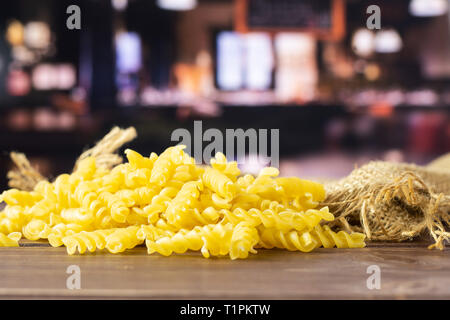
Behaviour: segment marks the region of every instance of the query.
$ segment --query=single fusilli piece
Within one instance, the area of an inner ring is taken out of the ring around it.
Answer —
[[[24,213],[26,208],[16,205],[12,206],[8,204],[1,213],[0,211],[0,233],[7,234],[14,232],[22,232],[22,226],[28,222],[28,217]]]
[[[365,239],[365,235],[361,233],[353,233],[349,234],[344,231],[334,232],[327,226],[317,225],[312,232],[299,232],[294,230],[286,232],[274,229],[260,228],[260,240],[259,244],[264,248],[274,248],[272,247],[283,248],[292,251],[298,250],[304,252],[308,252],[314,249],[322,246],[326,248],[331,248],[335,247],[340,248],[361,248],[365,246],[364,239]]]
[[[207,168],[204,172],[202,176],[202,180],[205,186],[216,193],[220,197],[228,201],[232,200],[236,193],[236,188],[232,180],[224,174],[218,170],[213,168]]]
[[[189,250],[198,251],[199,249],[205,258],[212,256],[223,256],[229,254],[231,259],[243,258],[247,258],[249,253],[256,253],[254,246],[258,243],[259,237],[256,228],[249,226],[244,222],[236,226],[229,224],[216,224],[206,225],[201,227],[197,226],[191,230],[183,229],[172,235],[165,236],[154,229],[148,232],[151,237],[147,237],[146,244],[149,254],[156,252],[166,256],[176,253],[183,253]]]
[[[160,186],[164,186],[170,179],[175,171],[176,167],[182,164],[184,159],[186,159],[183,150],[186,146],[175,146],[167,149],[156,159],[151,172],[150,182],[156,184]]]
[[[226,220],[234,224],[237,224],[245,220],[248,224],[256,227],[261,224],[266,228],[274,228],[283,231],[288,231],[294,229],[298,231],[311,230],[323,220],[326,221],[332,221],[335,217],[329,212],[327,207],[325,207],[320,210],[310,209],[304,212],[298,212],[287,208],[273,201],[268,201],[269,203],[264,204],[261,210],[254,208],[247,211],[241,208],[237,208],[232,211],[226,210],[220,211],[225,215]]]
[[[98,249],[104,249],[107,243],[107,236],[108,236],[116,231],[114,227],[113,229],[100,230],[90,231],[92,232],[82,231],[62,238],[62,242],[67,250],[68,254],[73,255],[77,251],[81,254],[85,253],[87,249],[90,252],[94,252]]]
[[[300,232],[293,230],[286,232],[281,231],[274,228],[259,228],[260,240],[258,244],[260,246],[267,249],[277,248],[286,249],[290,251],[296,251],[309,252],[320,246],[320,242],[308,232]]]
[[[155,241],[161,238],[166,237],[170,237],[172,236],[176,233],[174,232],[166,229],[160,228],[154,225],[141,225],[141,226],[136,235],[138,239],[143,241],[147,239],[153,241]]]
[[[126,149],[125,152],[124,152],[128,160],[128,161],[132,168],[141,169],[143,168],[151,170],[157,158],[156,154],[152,153],[150,157],[145,157],[140,154],[137,152],[130,149]]]
[[[8,205],[32,206],[33,205],[38,201],[42,199],[42,195],[36,192],[21,191],[16,189],[11,189],[3,192],[0,196],[0,203],[3,201]]]
[[[131,249],[140,244],[144,242],[136,236],[141,227],[136,226],[132,226],[124,228],[118,228],[113,232],[106,237],[106,248],[109,252],[114,253],[118,253],[123,252],[128,249]]]
[[[179,228],[185,228],[190,229],[197,225],[207,224],[211,222],[201,215],[198,209],[199,205],[198,199],[203,188],[203,185],[201,181],[186,182],[175,197],[168,205],[163,215],[166,220],[171,224]]]
[[[365,242],[364,244],[365,236],[363,233],[359,233],[355,232],[350,234],[344,231],[337,232],[332,231],[330,227],[326,225],[322,226],[318,224],[311,233],[313,237],[320,242],[323,247],[327,248],[331,248],[335,247],[340,248],[360,248],[365,247]]]
[[[229,255],[232,260],[238,259],[244,259],[248,257],[249,253],[257,254],[257,252],[254,248],[259,241],[259,235],[257,229],[254,227],[249,225],[245,222],[242,222],[234,227],[232,236],[231,238]]]
[[[212,158],[210,162],[212,168],[216,169],[224,174],[234,182],[236,182],[241,172],[240,171],[237,165],[237,161],[228,162],[224,154],[220,152],[218,152],[213,159]]]
[[[162,254],[160,255],[168,256],[174,253],[183,253],[189,250],[197,251],[200,250],[205,258],[209,258],[211,256],[217,256],[229,254],[230,249],[230,244],[233,231],[233,226],[230,224],[223,225],[219,224],[214,225],[198,226],[191,230],[182,229],[172,236],[170,237],[163,237],[156,240],[147,239],[146,244],[149,254],[156,252]]]
[[[19,232],[14,232],[7,235],[0,233],[0,247],[17,247],[19,246],[18,242],[21,238],[21,233]]]
[[[83,226],[75,224],[69,224],[59,223],[51,228],[51,230],[47,237],[50,245],[54,247],[58,247],[63,245],[63,243],[62,239],[67,236],[75,234],[80,232],[84,230]]]
[[[22,233],[24,237],[30,240],[32,240],[47,239],[49,234],[51,233],[51,229],[49,225],[44,221],[43,220],[33,219],[23,227]]]

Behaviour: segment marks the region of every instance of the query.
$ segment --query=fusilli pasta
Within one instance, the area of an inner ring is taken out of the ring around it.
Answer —
[[[318,203],[325,199],[325,189],[318,183],[293,177],[278,177],[279,171],[273,167],[264,168],[256,177],[248,174],[242,176],[236,162],[228,162],[223,153],[217,153],[208,166],[196,165],[194,159],[184,152],[184,146],[178,145],[167,149],[158,156],[153,152],[148,158],[128,148],[125,152],[128,162],[109,169],[97,162],[96,157],[87,157],[77,163],[74,173],[60,175],[53,182],[40,181],[31,192],[12,189],[2,192],[0,200],[6,202],[6,206],[0,213],[0,246],[17,246],[22,236],[30,240],[46,239],[54,247],[65,245],[68,254],[91,252],[104,249],[112,253],[120,253],[133,248],[145,242],[148,253],[159,253],[166,256],[191,250],[201,252],[204,257],[228,255],[232,259],[245,259],[251,254],[257,254],[255,248],[282,248],[292,251],[308,252],[318,247],[359,248],[364,246],[364,235],[360,233],[333,232],[327,225],[320,225],[325,221],[331,221],[335,218],[326,207],[318,208]]]

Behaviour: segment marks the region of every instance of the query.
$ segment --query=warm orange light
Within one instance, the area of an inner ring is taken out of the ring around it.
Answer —
[[[369,114],[375,117],[382,118],[386,118],[392,115],[393,111],[393,106],[390,104],[386,102],[377,102],[370,106],[369,107]]]
[[[6,38],[9,43],[13,46],[19,46],[23,44],[24,38],[24,28],[21,22],[14,20],[8,25],[6,33]]]
[[[375,81],[376,80],[380,77],[381,73],[380,67],[376,64],[372,63],[366,66],[364,70],[364,74],[367,80],[371,81]]]

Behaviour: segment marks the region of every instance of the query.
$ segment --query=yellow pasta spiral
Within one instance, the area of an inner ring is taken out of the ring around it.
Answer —
[[[66,223],[71,224],[69,223],[77,224],[85,226],[88,226],[92,224],[95,220],[95,216],[93,212],[83,208],[69,208],[67,209],[63,209],[61,212],[61,218],[63,219],[64,223]]]
[[[23,231],[22,232],[24,237],[30,240],[46,239],[50,233],[51,229],[47,223],[41,220],[33,219],[23,227]]]
[[[231,259],[243,258],[247,258],[249,253],[256,253],[254,246],[258,243],[259,237],[256,228],[249,226],[245,223],[241,223],[234,227],[230,224],[222,225],[223,224],[209,225],[198,227],[198,226],[191,230],[183,229],[173,235],[169,232],[163,233],[159,233],[154,229],[147,229],[148,236],[146,242],[149,253],[157,252],[166,256],[175,253],[183,253],[189,250],[201,250],[203,256],[207,258],[211,256],[221,256],[229,254]]]
[[[121,188],[125,183],[125,178],[127,169],[126,168],[125,164],[120,164],[112,169],[108,174],[103,177],[102,177],[101,181],[102,187],[97,190],[98,195],[99,194],[106,193],[114,193],[121,189]]]
[[[12,206],[15,205],[26,206],[30,206],[34,204],[36,202],[42,199],[42,195],[36,192],[32,192],[22,191],[15,189],[11,189],[3,192],[0,196],[0,202],[3,201],[7,204]]]
[[[228,254],[230,250],[230,244],[233,231],[233,227],[230,223],[225,225],[217,224],[215,225],[197,226],[191,230],[182,229],[171,237],[163,237],[155,241],[148,239],[146,240],[146,244],[149,254],[156,252],[166,256],[170,255],[173,253],[183,253],[188,250],[201,251],[202,255],[206,258]]]
[[[245,222],[241,222],[234,228],[230,244],[230,250],[229,255],[232,260],[238,259],[244,259],[248,257],[249,253],[257,254],[257,252],[254,248],[259,241],[259,236],[258,232],[256,228],[249,225]]]
[[[148,253],[158,252],[163,255],[185,252],[189,250],[200,251],[204,257],[228,255],[232,259],[244,259],[256,252],[255,248],[284,248],[288,250],[308,252],[319,247],[358,248],[364,246],[364,235],[359,233],[334,232],[326,225],[320,224],[335,219],[326,207],[318,209],[318,205],[325,197],[325,190],[321,184],[295,177],[279,177],[278,168],[269,167],[262,169],[257,176],[247,175],[242,176],[236,162],[228,162],[224,154],[218,152],[208,165],[196,165],[194,158],[184,152],[185,146],[178,145],[168,148],[159,155],[152,152],[148,158],[129,148],[124,152],[128,161],[109,168],[103,165],[103,159],[87,157],[78,162],[74,173],[60,175],[53,181],[39,181],[31,192],[12,189],[1,192],[0,199],[7,205],[0,213],[0,246],[17,246],[22,235],[29,240],[47,239],[52,247],[65,246],[69,254],[90,252],[105,249],[112,253],[120,253],[133,248],[145,242]]]
[[[231,162],[227,162],[227,160],[224,154],[220,152],[216,153],[215,158],[211,159],[210,163],[212,168],[216,169],[224,174],[234,182],[238,179],[237,178],[240,174],[241,173],[239,169],[236,161]]]
[[[184,146],[178,146],[174,147],[171,147],[165,150],[155,161],[153,168],[151,172],[150,182],[162,186],[168,182],[172,176],[175,170],[177,165],[181,164],[183,160],[183,150]]]
[[[290,251],[296,251],[309,252],[321,245],[309,232],[299,232],[295,230],[284,232],[280,230],[273,228],[260,228],[260,240],[259,245],[264,248],[271,249],[275,247],[276,248],[286,249]]]
[[[165,187],[160,191],[158,195],[154,196],[149,204],[143,208],[143,215],[148,218],[148,223],[153,223],[159,219],[159,214],[165,212],[170,202],[177,194],[179,189],[176,187]]]
[[[142,225],[139,230],[138,230],[136,235],[139,240],[148,240],[155,241],[163,237],[169,237],[174,235],[174,232],[158,227],[154,225]]]
[[[118,228],[112,233],[106,237],[106,249],[112,253],[118,253],[123,252],[128,249],[131,249],[140,244],[144,242],[136,236],[140,228],[137,226],[132,226],[124,228]]]
[[[47,237],[50,245],[54,247],[58,247],[62,245],[63,245],[63,243],[62,239],[67,236],[83,231],[83,226],[75,224],[69,224],[59,223],[51,228],[51,230]]]
[[[171,224],[180,228],[187,228],[189,229],[200,223],[202,224],[206,224],[207,220],[201,216],[197,208],[199,206],[198,199],[200,195],[200,191],[203,189],[203,185],[201,181],[192,181],[184,184],[173,200],[168,205],[164,213],[165,219]]]
[[[72,255],[77,251],[81,254],[85,253],[87,249],[90,252],[94,252],[98,249],[104,249],[107,243],[107,237],[111,234],[117,230],[115,229],[108,229],[104,230],[97,230],[89,232],[83,231],[62,238],[62,242],[66,247],[68,254]]]
[[[124,152],[127,158],[129,163],[132,167],[137,169],[139,168],[152,169],[157,157],[156,154],[152,154],[152,156],[148,158],[143,156],[137,152],[130,149],[126,149],[125,152]]]
[[[95,158],[93,157],[88,157],[80,161],[75,171],[72,176],[76,182],[77,179],[86,180],[90,180],[93,178],[96,171],[97,170]]]
[[[325,207],[320,210],[311,209],[304,212],[298,212],[286,208],[275,202],[269,201],[270,203],[262,206],[263,211],[253,208],[247,211],[241,208],[237,208],[232,211],[224,210],[222,211],[226,219],[233,224],[237,224],[242,221],[246,221],[249,225],[256,226],[262,225],[267,228],[275,228],[282,231],[287,231],[294,229],[298,231],[311,230],[323,220],[328,221],[332,221],[335,217],[329,212],[327,207]],[[276,206],[280,206],[282,208],[276,208]]]
[[[274,179],[278,186],[282,186],[285,196],[291,198],[298,198],[296,197],[307,199],[311,202],[306,208],[311,208],[317,206],[317,204],[325,199],[325,190],[322,184],[302,179],[295,177],[282,177]]]
[[[221,197],[225,199],[230,200],[234,197],[236,193],[236,189],[234,184],[232,180],[222,173],[216,169],[212,168],[207,168],[204,172],[202,176],[202,180],[205,186],[216,193]]]
[[[362,233],[358,233],[356,232],[349,234],[343,231],[335,232],[331,230],[329,226],[325,225],[326,226],[317,225],[311,233],[315,238],[315,239],[319,241],[323,247],[327,248],[331,248],[335,247],[340,248],[361,248],[365,246],[364,239],[365,241],[365,235]]]
[[[0,233],[0,247],[17,247],[19,246],[18,241],[19,241],[21,237],[21,233],[19,232],[14,232],[7,235]]]
[[[13,206],[8,205],[4,209],[0,214],[0,233],[8,234],[14,232],[21,232],[23,226],[28,220],[24,213],[25,209],[23,207],[15,205]]]

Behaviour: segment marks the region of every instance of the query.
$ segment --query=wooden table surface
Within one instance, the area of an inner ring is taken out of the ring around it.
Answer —
[[[231,261],[227,258],[203,259],[199,253],[191,253],[166,257],[155,254],[147,255],[145,247],[140,247],[123,254],[102,253],[68,256],[64,248],[52,248],[45,244],[26,243],[17,248],[0,248],[0,298],[45,298],[100,298],[113,299],[120,298],[145,299],[149,298],[162,299],[370,299],[377,298],[400,299],[420,298],[431,299],[450,299],[450,251],[428,250],[425,244],[419,243],[393,244],[372,244],[362,249],[319,249],[310,253],[290,252],[282,250],[263,250],[246,260]],[[69,265],[78,265],[81,271],[81,289],[67,290],[66,281],[69,276],[66,272]],[[367,289],[367,268],[373,264],[380,268],[381,289]]]

